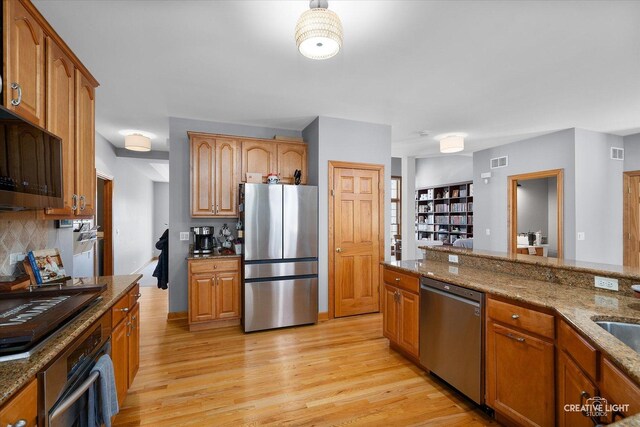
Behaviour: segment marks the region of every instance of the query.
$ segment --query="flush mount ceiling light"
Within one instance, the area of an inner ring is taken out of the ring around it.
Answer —
[[[125,129],[118,132],[118,133],[125,136],[125,148],[132,151],[147,152],[151,150],[151,139],[156,138],[156,135],[152,133],[144,131],[132,129]]]
[[[459,135],[451,135],[440,139],[440,153],[455,153],[464,150],[464,137]]]
[[[310,0],[310,10],[305,11],[298,20],[295,32],[295,38],[298,49],[302,55],[311,59],[322,60],[330,58],[336,55],[339,51],[342,45],[343,39],[343,28],[339,17],[335,12],[328,10],[328,0]]]

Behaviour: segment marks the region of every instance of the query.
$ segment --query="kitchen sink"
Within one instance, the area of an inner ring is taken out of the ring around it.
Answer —
[[[640,353],[640,324],[629,323],[608,321],[596,321],[595,323],[608,332],[630,347],[636,352]]]

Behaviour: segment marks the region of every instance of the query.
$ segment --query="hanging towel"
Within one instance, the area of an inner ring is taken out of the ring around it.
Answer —
[[[89,393],[89,404],[93,403],[93,408],[89,405],[89,427],[101,426],[103,424],[107,427],[111,427],[111,418],[116,415],[119,411],[113,364],[109,355],[105,354],[98,359],[91,372],[98,372],[99,374],[97,390],[97,394],[93,395],[93,389]]]

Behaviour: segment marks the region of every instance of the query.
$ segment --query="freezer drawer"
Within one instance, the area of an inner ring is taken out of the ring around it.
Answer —
[[[317,323],[318,301],[317,278],[253,282],[244,283],[244,331],[248,332],[297,325]]]
[[[317,258],[318,236],[318,200],[317,187],[313,186],[297,186],[285,185],[283,188],[283,235],[284,259],[297,258]]]
[[[317,275],[318,271],[317,266],[317,261],[296,261],[294,262],[274,262],[254,264],[249,264],[245,263],[244,268],[244,279],[275,278],[290,276]]]
[[[283,191],[281,185],[254,184],[244,184],[244,217],[245,237],[244,260],[283,259],[282,236],[283,228],[282,213]]]

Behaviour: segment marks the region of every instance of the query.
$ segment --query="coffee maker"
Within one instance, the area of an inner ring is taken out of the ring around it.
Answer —
[[[203,255],[212,253],[215,245],[213,236],[214,232],[214,226],[200,226],[198,227],[191,227],[191,232],[193,236],[193,249],[192,251],[194,255]]]

